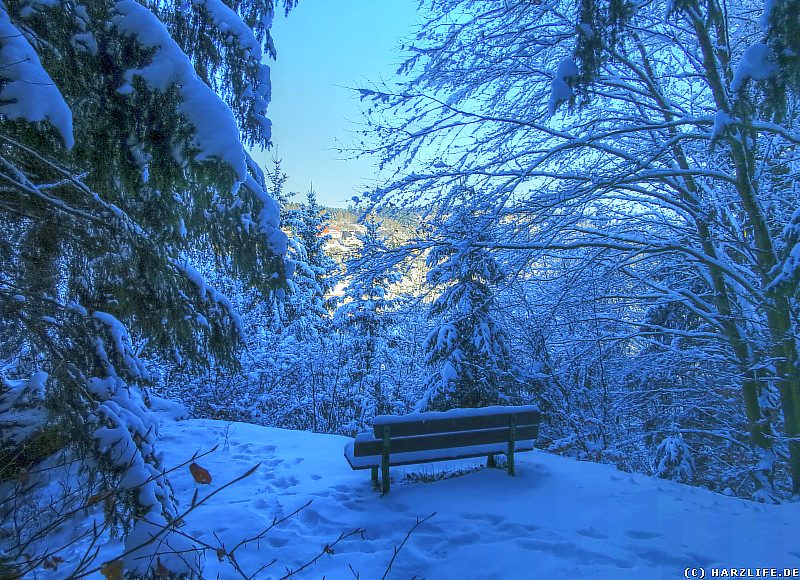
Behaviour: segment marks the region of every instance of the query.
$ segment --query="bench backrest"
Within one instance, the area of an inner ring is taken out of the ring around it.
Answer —
[[[493,444],[507,442],[510,437],[510,429],[514,427],[514,439],[518,441],[537,439],[540,413],[536,406],[521,406],[516,407],[490,407],[479,409],[460,409],[444,412],[420,413],[402,416],[379,416],[375,418],[373,433],[374,438],[357,436],[353,451],[355,457],[379,456],[382,451],[384,434],[389,435],[391,454]]]

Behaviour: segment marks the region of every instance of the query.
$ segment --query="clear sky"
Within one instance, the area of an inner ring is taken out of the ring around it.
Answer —
[[[269,166],[274,153],[282,160],[282,170],[290,176],[286,189],[302,194],[294,198],[299,202],[312,183],[321,204],[344,208],[352,196],[376,181],[376,163],[364,159],[344,161],[334,149],[339,145],[350,145],[362,119],[357,94],[348,88],[363,85],[366,81],[392,77],[402,57],[399,48],[402,40],[412,32],[417,19],[417,0],[301,0],[285,19],[282,12],[276,16],[272,30],[278,55],[277,62],[271,61],[272,99],[268,114],[273,124],[273,150],[253,155],[262,165]]]

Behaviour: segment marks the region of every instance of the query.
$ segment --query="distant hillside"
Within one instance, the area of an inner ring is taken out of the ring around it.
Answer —
[[[377,214],[382,223],[379,230],[391,240],[397,242],[405,241],[413,237],[416,229],[422,220],[419,215],[409,212],[404,214],[394,214],[390,216],[385,214]],[[344,232],[358,232],[363,231],[363,227],[359,223],[362,213],[351,209],[331,208],[325,207],[331,216],[330,225]]]

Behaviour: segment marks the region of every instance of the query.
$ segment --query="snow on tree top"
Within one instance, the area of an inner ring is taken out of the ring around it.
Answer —
[[[568,80],[578,75],[578,69],[573,59],[569,57],[565,57],[559,64],[557,68],[556,74],[551,83],[551,93],[548,105],[549,115],[553,115],[560,104],[565,101],[569,100],[572,96],[573,92]]]
[[[0,79],[6,81],[0,92],[0,101],[4,102],[0,107],[0,113],[11,119],[22,119],[32,122],[48,121],[59,133],[67,146],[71,148],[74,144],[72,113],[52,79],[43,67],[35,50],[21,32],[10,20],[7,12],[4,8],[0,13]]]
[[[143,47],[156,49],[149,65],[139,69],[129,69],[124,76],[129,85],[135,75],[142,78],[149,87],[162,92],[174,85],[178,85],[181,98],[180,111],[194,127],[194,145],[200,150],[195,159],[200,161],[212,158],[222,159],[233,168],[240,183],[247,179],[247,165],[245,155],[240,139],[238,125],[232,112],[226,103],[197,76],[189,59],[172,38],[160,20],[147,8],[132,0],[123,0],[115,4],[116,15],[111,20],[112,25],[123,34],[134,36]],[[121,89],[129,92],[129,87],[125,85]]]
[[[208,12],[215,26],[223,33],[227,33],[229,40],[234,40],[240,50],[248,56],[248,60],[260,63],[262,56],[261,46],[255,37],[251,28],[244,23],[237,13],[226,5],[220,0],[191,0],[195,6],[203,5]]]
[[[775,61],[775,55],[772,49],[768,45],[761,43],[757,43],[747,48],[744,52],[734,75],[731,85],[731,89],[735,92],[740,91],[749,79],[760,80],[766,80],[778,72],[779,68]]]

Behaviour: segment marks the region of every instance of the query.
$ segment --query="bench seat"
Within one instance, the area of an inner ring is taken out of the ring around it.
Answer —
[[[540,410],[534,406],[496,406],[475,409],[454,409],[449,411],[417,413],[400,416],[377,416],[374,421],[373,431],[358,434],[345,448],[344,456],[353,470],[371,469],[373,483],[377,485],[378,466],[382,471],[382,487],[384,494],[389,492],[389,467],[473,457],[488,456],[490,465],[494,464],[494,454],[504,453],[508,459],[508,473],[514,475],[514,452],[533,450],[538,433]]]
[[[449,449],[438,449],[434,450],[400,453],[390,453],[389,466],[400,466],[468,458],[483,457],[494,454],[503,454],[507,452],[507,443],[478,445]],[[345,457],[352,469],[357,470],[367,469],[381,466],[381,455],[358,457],[353,456],[354,442],[349,442],[345,448]],[[515,452],[530,451],[534,449],[534,440],[516,441]]]

